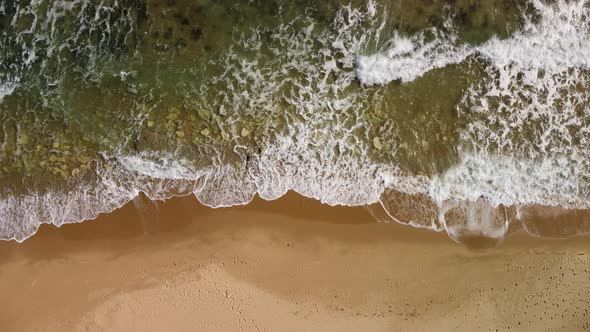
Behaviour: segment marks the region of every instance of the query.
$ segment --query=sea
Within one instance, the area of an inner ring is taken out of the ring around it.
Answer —
[[[495,247],[514,230],[524,230],[533,236],[563,238],[590,233],[590,2],[585,0],[89,0],[0,0],[0,239],[22,241],[33,235],[42,224],[78,223],[112,211],[142,195],[152,200],[164,200],[175,196],[194,195],[202,204],[215,208],[247,204],[256,196],[272,201],[292,191],[330,205],[381,206],[382,211],[373,213],[378,221],[400,223],[448,234],[455,241],[466,246],[484,239],[487,247]]]

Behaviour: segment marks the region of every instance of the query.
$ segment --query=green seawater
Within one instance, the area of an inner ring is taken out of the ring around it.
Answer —
[[[493,208],[550,202],[581,209],[588,187],[585,155],[588,88],[584,64],[576,63],[560,71],[575,70],[579,79],[556,93],[564,98],[545,100],[557,112],[568,109],[568,98],[576,98],[571,127],[562,130],[582,132],[567,141],[559,130],[548,146],[539,144],[554,121],[543,113],[525,124],[515,116],[533,102],[523,90],[537,97],[555,96],[550,87],[543,91],[517,84],[524,82],[517,69],[495,66],[493,56],[485,54],[487,42],[510,40],[527,28],[543,22],[542,6],[573,6],[573,2],[547,2],[518,0],[392,1],[286,0],[72,0],[48,0],[34,1],[0,0],[0,199],[5,199],[0,214],[0,238],[26,238],[43,222],[59,224],[113,209],[142,190],[154,198],[203,192],[202,202],[216,207],[245,202],[252,195],[274,187],[302,191],[300,181],[290,185],[289,179],[298,176],[309,180],[313,186],[341,194],[331,196],[314,187],[308,194],[331,204],[359,205],[374,202],[389,184],[380,174],[386,170],[400,179],[416,179],[417,183],[443,178],[464,162],[466,152],[541,162],[578,152],[583,172],[568,175],[576,178],[579,191],[571,199],[547,188],[545,197],[530,195],[509,205],[500,185],[496,195],[490,190],[474,194],[488,200]],[[383,53],[415,37],[413,47],[397,57],[436,63],[447,46],[466,57],[441,65],[434,65],[408,79],[395,78],[383,84],[366,84],[358,73],[361,58]],[[84,199],[95,198],[98,203],[84,212],[71,212],[71,217],[51,220],[57,213],[45,213],[49,197],[58,197],[59,204],[84,211]],[[490,94],[509,70],[514,70],[512,95]],[[24,202],[42,202],[32,208],[39,217],[26,220],[14,208]],[[502,132],[511,121],[517,124],[507,146],[491,134]],[[437,201],[438,191],[424,184],[418,192]],[[535,69],[539,79],[554,77],[543,68]],[[475,111],[483,99],[491,112]],[[453,190],[441,189],[446,200],[453,196]],[[586,2],[579,2],[578,12],[588,11]],[[522,107],[512,100],[513,96],[522,96]],[[586,32],[587,21],[581,19],[581,34]],[[375,187],[353,191],[362,183]],[[395,192],[410,190],[398,183]],[[438,45],[420,52],[420,45]],[[573,146],[570,150],[559,150],[564,143]],[[110,201],[104,195],[121,195]]]

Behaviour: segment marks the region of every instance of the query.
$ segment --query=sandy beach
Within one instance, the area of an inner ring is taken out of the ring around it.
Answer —
[[[582,331],[590,329],[590,244],[587,237],[562,241],[535,239],[519,233],[510,236],[499,249],[483,253],[471,252],[451,241],[446,235],[394,224],[376,223],[365,208],[330,207],[294,194],[290,194],[277,201],[267,202],[258,199],[248,206],[214,210],[203,207],[191,196],[146,206],[140,214],[133,203],[93,222],[55,227],[45,226],[33,237],[21,244],[0,242],[0,292],[4,299],[0,315],[0,331],[321,331]]]

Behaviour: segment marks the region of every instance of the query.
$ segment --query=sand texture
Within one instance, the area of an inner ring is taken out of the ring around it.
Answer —
[[[449,240],[446,235],[393,224],[375,223],[366,209],[324,206],[314,201],[291,194],[275,202],[254,201],[250,206],[216,210],[200,207],[194,198],[185,197],[144,207],[140,214],[133,203],[97,221],[65,226],[61,228],[45,227],[36,235],[22,244],[0,242],[0,293],[3,299],[0,311],[0,331],[400,331],[584,331],[590,329],[590,243],[586,237],[561,241],[541,240],[518,234],[511,235],[499,249],[483,253],[471,252]]]

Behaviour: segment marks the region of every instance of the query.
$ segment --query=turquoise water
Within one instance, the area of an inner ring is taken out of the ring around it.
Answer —
[[[474,238],[486,237],[495,246],[512,230],[520,227],[537,236],[570,236],[589,232],[590,155],[589,96],[590,6],[584,1],[350,1],[228,1],[221,0],[115,1],[29,1],[1,0],[0,9],[0,238],[22,241],[34,233],[41,223],[60,224],[83,221],[117,208],[142,193],[155,200],[192,193],[207,206],[220,207],[248,203],[255,195],[274,200],[290,189],[332,205],[368,205],[379,201],[388,213],[378,218],[446,232],[457,242],[467,244]]]

